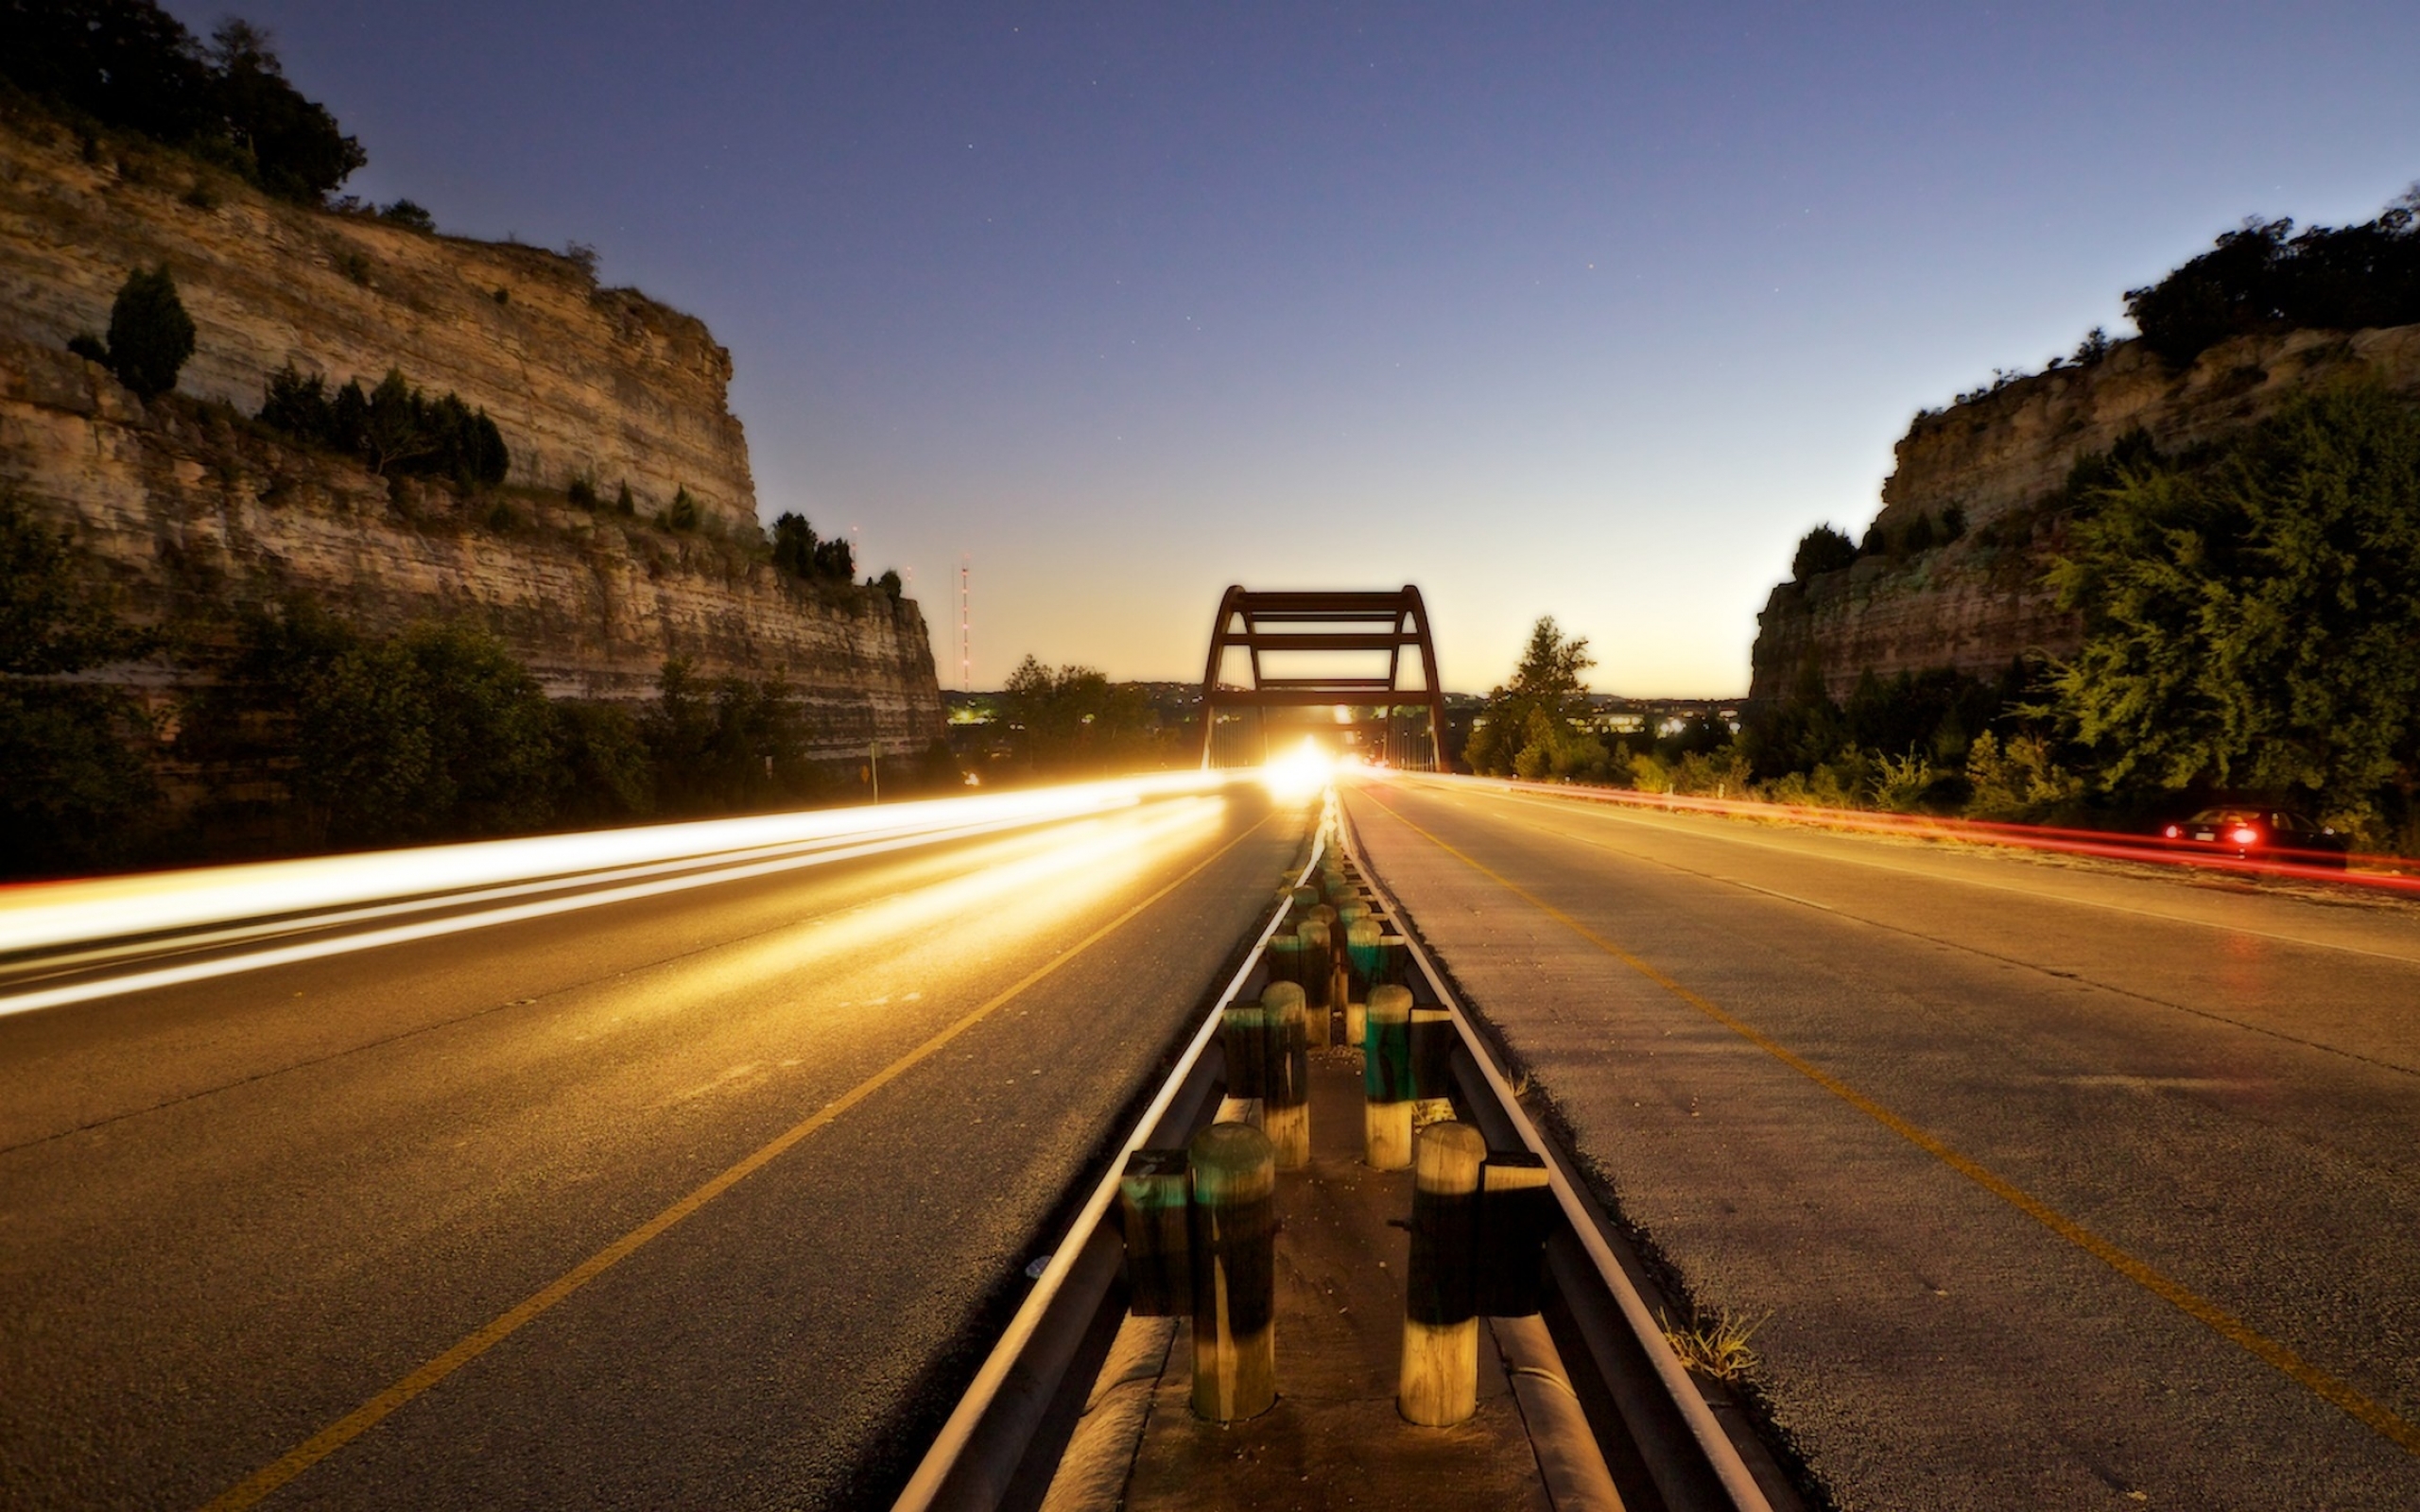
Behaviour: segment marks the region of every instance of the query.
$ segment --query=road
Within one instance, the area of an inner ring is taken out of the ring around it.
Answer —
[[[1374,866],[1530,1074],[1616,1205],[1706,1314],[1757,1321],[1755,1388],[1807,1468],[1842,1508],[2411,1508],[2420,1496],[2420,909],[2319,885],[2283,885],[1634,808],[1410,778],[1357,785],[1346,803]]]
[[[1301,845],[1308,817],[1248,787],[1042,828],[902,850],[0,1019],[0,1503],[9,1506],[192,1506],[268,1489],[269,1506],[834,1506],[884,1503],[1016,1297],[1037,1237],[1208,992]]]

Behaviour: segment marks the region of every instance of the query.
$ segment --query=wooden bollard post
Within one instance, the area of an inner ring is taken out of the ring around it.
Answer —
[[[1275,1222],[1274,1151],[1261,1131],[1240,1124],[1214,1124],[1194,1138],[1189,1146],[1194,1228],[1199,1246],[1195,1256],[1192,1406],[1197,1416],[1218,1423],[1253,1418],[1272,1405],[1275,1398],[1273,1246]]]
[[[1365,1000],[1370,989],[1380,983],[1383,961],[1382,929],[1375,919],[1364,918],[1351,921],[1346,927],[1347,954],[1355,983]]]
[[[1310,1160],[1310,1126],[1307,1016],[1301,988],[1280,983],[1265,989],[1260,1003],[1264,1053],[1260,1126],[1272,1143],[1279,1170],[1303,1170]]]
[[[1420,1133],[1415,1157],[1410,1247],[1398,1405],[1404,1418],[1418,1425],[1443,1427],[1465,1421],[1476,1411],[1478,1332],[1474,1274],[1481,1171],[1488,1151],[1478,1129],[1454,1121],[1430,1125]]]
[[[1190,1314],[1193,1301],[1190,1225],[1190,1199],[1186,1152],[1182,1149],[1138,1149],[1130,1155],[1120,1181],[1120,1207],[1131,1312],[1139,1316],[1180,1316]]]
[[[1410,1029],[1413,1007],[1409,990],[1397,985],[1374,988],[1367,1005],[1364,1040],[1365,1162],[1376,1170],[1402,1170],[1412,1162],[1412,1114],[1416,1091],[1412,1076]]]
[[[1299,959],[1300,980],[1305,990],[1307,1005],[1320,1007],[1332,1007],[1328,993],[1332,970],[1331,955],[1332,923],[1313,916],[1298,927],[1297,936],[1301,943]]]
[[[1261,1124],[1269,1080],[1269,1052],[1266,1013],[1261,1003],[1230,1003],[1222,1013],[1220,1039],[1226,1060],[1226,1105],[1221,1116],[1257,1126]]]
[[[1297,933],[1273,934],[1268,943],[1266,954],[1270,980],[1273,983],[1301,984],[1304,975],[1305,943]]]

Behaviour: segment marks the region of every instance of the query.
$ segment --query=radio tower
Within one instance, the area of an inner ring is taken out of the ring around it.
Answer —
[[[961,693],[971,692],[971,558],[962,556],[960,575],[960,615]]]

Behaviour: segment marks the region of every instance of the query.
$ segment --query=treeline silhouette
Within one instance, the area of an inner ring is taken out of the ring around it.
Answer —
[[[2252,220],[2218,237],[2211,250],[2192,259],[2152,284],[2128,291],[2125,303],[2146,344],[2170,365],[2183,367],[2213,344],[2242,335],[2304,328],[2353,330],[2420,322],[2420,224],[2414,224],[2420,185],[2403,200],[2364,224],[2339,228],[2314,226],[2296,233],[2292,219]]]
[[[286,80],[268,32],[235,18],[223,21],[205,43],[150,0],[0,0],[0,78],[89,132],[96,126],[130,131],[218,163],[275,196],[318,204],[368,161],[363,150],[323,106],[305,97]]]

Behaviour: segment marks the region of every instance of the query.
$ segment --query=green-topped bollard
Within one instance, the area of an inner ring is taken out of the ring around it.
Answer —
[[[1382,926],[1373,919],[1364,918],[1351,921],[1346,927],[1347,954],[1355,984],[1359,987],[1365,1000],[1369,990],[1383,980],[1384,953]]]
[[[1304,981],[1305,941],[1296,934],[1288,932],[1271,935],[1264,953],[1271,983],[1288,983],[1299,985]]]
[[[1193,1280],[1193,1410],[1201,1418],[1222,1423],[1253,1418],[1272,1405],[1275,1398],[1273,1246],[1276,1215],[1274,1151],[1264,1133],[1242,1124],[1215,1124],[1195,1137],[1189,1145],[1194,1228],[1199,1246]]]
[[[1300,949],[1298,959],[1301,984],[1305,988],[1306,1002],[1311,1006],[1325,1008],[1334,1006],[1327,993],[1333,968],[1331,957],[1332,924],[1325,920],[1312,917],[1300,924],[1296,932]]]
[[[1370,918],[1372,911],[1368,904],[1356,899],[1337,905],[1339,919],[1349,928],[1353,923]]]
[[[1416,1098],[1423,1100],[1448,1098],[1451,1094],[1451,1054],[1460,1040],[1450,1011],[1441,1006],[1424,1005],[1413,1008],[1409,1022],[1409,1040],[1411,1081]]]
[[[1367,1005],[1364,1036],[1365,1162],[1376,1170],[1402,1170],[1412,1161],[1412,1118],[1416,1089],[1412,1074],[1410,1031],[1413,1009],[1409,989],[1390,984],[1374,989]]]
[[[1482,1167],[1488,1153],[1483,1136],[1472,1125],[1449,1122],[1431,1125],[1420,1132],[1414,1161],[1414,1189],[1398,1406],[1404,1418],[1416,1425],[1450,1427],[1470,1418],[1476,1408],[1478,1330],[1474,1273]]]
[[[1260,1126],[1272,1143],[1279,1170],[1302,1170],[1310,1160],[1310,1125],[1307,1016],[1302,989],[1288,983],[1266,988],[1260,1003],[1264,1053]]]
[[[1222,1013],[1220,1039],[1226,1061],[1226,1099],[1221,1117],[1260,1126],[1269,1079],[1270,1054],[1267,1015],[1259,1003],[1230,1003]]]
[[[1186,1152],[1182,1149],[1138,1149],[1131,1154],[1120,1180],[1120,1204],[1130,1310],[1137,1316],[1183,1316],[1191,1314],[1193,1303],[1190,1196]]]

